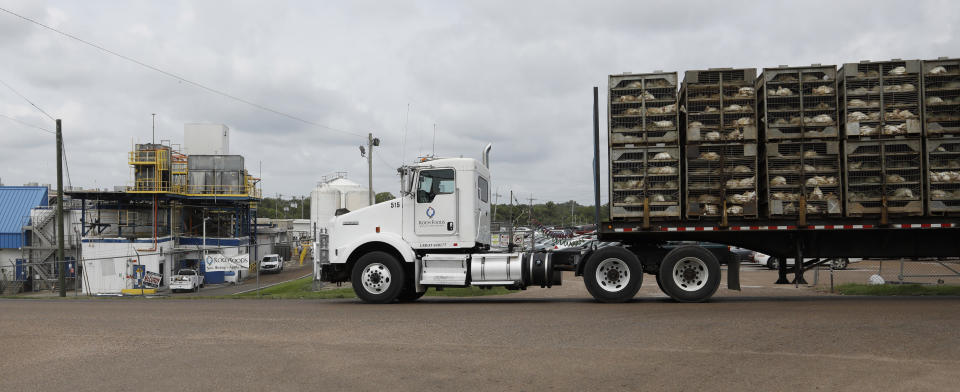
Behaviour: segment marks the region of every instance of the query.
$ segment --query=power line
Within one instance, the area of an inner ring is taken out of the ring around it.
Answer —
[[[4,85],[18,96],[23,99],[43,114],[49,118],[53,121],[56,120],[45,111],[26,97],[20,93],[0,78],[0,84]]]
[[[18,119],[6,115],[0,114],[0,117],[2,117],[28,127],[32,128],[55,135],[55,131],[50,130],[42,127],[27,123]]]
[[[34,24],[112,55],[175,79],[182,82],[187,83],[212,93],[231,99],[268,112],[313,126],[333,131],[360,137],[366,137],[364,135],[336,128],[321,124],[290,114],[235,96],[225,92],[185,78],[128,56],[118,53],[94,43],[65,32],[44,24],[25,16],[16,13],[7,9],[0,7],[0,10]]]

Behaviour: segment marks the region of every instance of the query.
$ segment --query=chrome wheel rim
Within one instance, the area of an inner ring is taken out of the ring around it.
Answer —
[[[383,263],[372,263],[365,267],[362,273],[362,281],[364,289],[369,292],[375,294],[381,294],[390,286],[391,280],[391,275],[389,270]]]
[[[684,291],[693,292],[698,290],[706,286],[709,275],[706,263],[702,259],[691,257],[680,259],[673,267],[672,275],[675,285]]]
[[[622,260],[614,258],[610,258],[602,261],[598,266],[595,274],[596,280],[600,288],[608,292],[617,292],[623,290],[629,282],[630,276],[630,270],[626,263]]]

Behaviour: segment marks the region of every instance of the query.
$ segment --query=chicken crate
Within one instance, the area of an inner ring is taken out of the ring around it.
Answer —
[[[877,216],[882,214],[885,199],[888,214],[909,216],[924,215],[923,205],[924,195],[922,161],[922,140],[880,140],[878,141],[846,141],[844,153],[845,168],[843,181],[846,213],[847,217]]]
[[[849,140],[911,139],[922,137],[920,78],[921,62],[917,60],[896,60],[876,62],[865,61],[845,64],[840,70],[840,85],[841,121],[843,125],[844,137]]]
[[[611,218],[640,218],[644,216],[644,198],[648,199],[648,205],[651,219],[680,219],[680,147],[642,147],[629,149],[610,149],[611,166],[610,170]]]
[[[934,138],[960,137],[960,59],[950,59],[942,57],[936,60],[925,60],[922,64],[923,90],[924,96],[923,122],[927,138]]]
[[[933,216],[960,216],[960,139],[927,139],[925,158],[928,171],[926,184],[927,206],[927,214]]]
[[[757,143],[730,143],[728,144],[706,144],[685,146],[685,196],[686,218],[691,219],[718,219],[725,213],[729,219],[758,219],[757,183],[758,167]]]
[[[766,143],[765,175],[766,211],[769,218],[795,217],[799,215],[799,202],[802,195],[805,201],[806,215],[828,217],[842,217],[842,199],[841,151],[839,141],[792,141]]]
[[[660,144],[667,145],[679,145],[679,117],[677,87],[678,73],[655,72],[657,73],[611,75],[609,79],[608,120],[611,144],[621,147],[627,148]]]
[[[757,116],[757,100],[755,88],[756,69],[725,69],[686,71],[681,91],[682,112],[685,126],[686,143],[753,142],[758,141]]]
[[[838,104],[837,95],[837,70],[835,65],[825,66],[815,64],[808,67],[790,67],[764,68],[757,85],[761,123],[764,129],[764,142],[796,140],[837,140],[839,136]]]

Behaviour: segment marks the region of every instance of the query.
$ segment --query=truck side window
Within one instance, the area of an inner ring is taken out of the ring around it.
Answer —
[[[420,172],[417,193],[417,203],[431,203],[438,194],[450,194],[454,192],[455,188],[455,172],[451,169],[441,169],[437,170],[425,170]]]
[[[488,181],[482,177],[478,177],[478,193],[479,197],[482,202],[488,202],[489,188]]]

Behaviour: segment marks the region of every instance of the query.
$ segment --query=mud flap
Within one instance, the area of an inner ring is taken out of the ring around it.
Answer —
[[[740,273],[740,262],[737,258],[732,260],[728,261],[727,267],[727,275],[728,289],[740,291],[741,290],[739,277]]]

